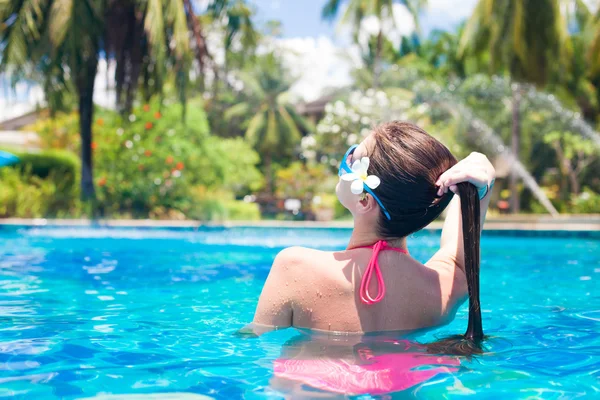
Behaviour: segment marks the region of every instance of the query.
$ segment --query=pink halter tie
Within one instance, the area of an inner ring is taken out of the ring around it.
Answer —
[[[373,248],[373,253],[361,281],[360,292],[361,301],[366,304],[373,304],[382,300],[385,295],[385,285],[381,271],[378,262],[378,256],[380,251],[386,250],[390,250],[406,254],[409,254],[406,250],[389,246],[387,242],[383,240],[379,240],[372,246],[363,246],[359,248]],[[378,289],[377,296],[373,299],[368,292],[369,285],[374,271],[377,276],[378,284]]]

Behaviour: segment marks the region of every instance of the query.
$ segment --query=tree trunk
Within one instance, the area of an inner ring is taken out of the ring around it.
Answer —
[[[272,196],[274,193],[273,183],[272,170],[272,158],[270,153],[265,153],[264,158],[265,176],[267,183],[267,190],[269,195]]]
[[[200,71],[203,76],[205,65],[205,57],[210,58],[206,45],[205,39],[201,31],[200,25],[197,18],[195,14],[190,0],[183,0],[187,18],[188,27],[192,32],[194,38],[195,44],[196,58],[199,64]]]
[[[568,175],[570,182],[571,188],[571,192],[575,195],[579,195],[581,189],[580,186],[578,179],[577,174],[573,169],[568,170]]]
[[[570,170],[570,160],[566,159],[561,147],[561,143],[557,141],[552,144],[552,145],[559,160],[560,182],[560,199],[566,202],[569,200],[569,194],[568,181]]]
[[[80,116],[79,120],[81,141],[81,199],[84,201],[94,201],[96,196],[93,179],[92,135],[93,111],[93,103],[94,85],[98,64],[98,59],[96,54],[89,57],[82,65],[77,78],[77,88],[79,99],[79,112]]]
[[[377,90],[379,88],[379,84],[381,69],[381,54],[383,42],[383,33],[381,27],[377,36],[376,51],[373,68],[374,75],[373,84],[373,89]]]
[[[136,44],[141,42],[144,34],[144,20],[142,14],[135,16],[135,23],[133,27],[131,27],[132,31],[131,39],[133,43],[131,50],[128,55],[129,57],[127,69],[127,78],[125,98],[119,109],[124,111],[124,115],[130,114],[133,108],[133,104],[136,97],[141,69],[143,65],[143,58],[142,47]]]
[[[517,161],[519,160],[520,127],[520,89],[517,84],[513,84],[512,93],[512,124],[511,145],[511,149]],[[515,168],[511,169],[509,184],[511,194],[510,205],[510,209],[511,213],[518,213],[520,210],[520,199],[518,189],[518,177]]]

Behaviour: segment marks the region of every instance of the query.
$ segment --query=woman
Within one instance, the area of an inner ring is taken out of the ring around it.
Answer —
[[[469,321],[465,341],[440,343],[477,351],[483,336],[479,303],[479,246],[480,230],[488,207],[495,171],[488,159],[480,153],[473,153],[459,163],[444,145],[415,125],[403,122],[390,122],[375,128],[363,142],[349,149],[340,166],[340,180],[336,188],[338,199],[354,216],[354,227],[347,250],[331,252],[295,247],[285,249],[276,257],[260,297],[253,322],[255,332],[292,326],[317,330],[363,333],[378,331],[414,330],[444,324],[453,318],[457,309],[469,294]],[[450,204],[441,235],[440,249],[424,265],[410,257],[405,237],[423,228],[436,218]],[[455,192],[460,196],[451,202]],[[460,348],[449,351],[460,354]],[[434,351],[441,349],[432,345]]]

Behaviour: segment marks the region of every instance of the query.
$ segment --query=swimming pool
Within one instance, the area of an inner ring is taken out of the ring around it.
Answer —
[[[239,339],[231,334],[252,319],[255,304],[276,252],[292,244],[330,250],[344,248],[351,231],[344,229],[241,228],[157,229],[66,227],[0,227],[0,396],[22,398],[83,398],[113,394],[145,395],[152,393],[188,393],[220,399],[282,398],[283,389],[273,383],[273,363],[290,343],[308,340],[294,329],[273,332],[256,339]],[[526,232],[507,234],[490,232],[482,237],[482,307],[485,333],[494,337],[488,344],[490,353],[471,361],[462,360],[458,371],[442,373],[410,387],[397,396],[412,398],[457,397],[476,392],[479,398],[567,398],[600,396],[600,241],[597,237],[560,237]],[[432,255],[439,242],[439,232],[421,232],[409,239],[410,254],[422,262]],[[467,314],[464,305],[451,324],[413,338],[424,343],[438,336],[465,332]]]

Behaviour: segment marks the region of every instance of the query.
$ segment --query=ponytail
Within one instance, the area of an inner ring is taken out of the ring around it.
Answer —
[[[426,345],[427,351],[434,354],[442,354],[462,356],[469,356],[483,353],[482,342],[484,338],[480,304],[480,281],[479,277],[480,267],[480,234],[481,230],[480,209],[480,202],[477,189],[470,182],[457,183],[461,206],[465,270],[468,287],[469,301],[468,325],[466,333],[462,335],[457,335]]]

